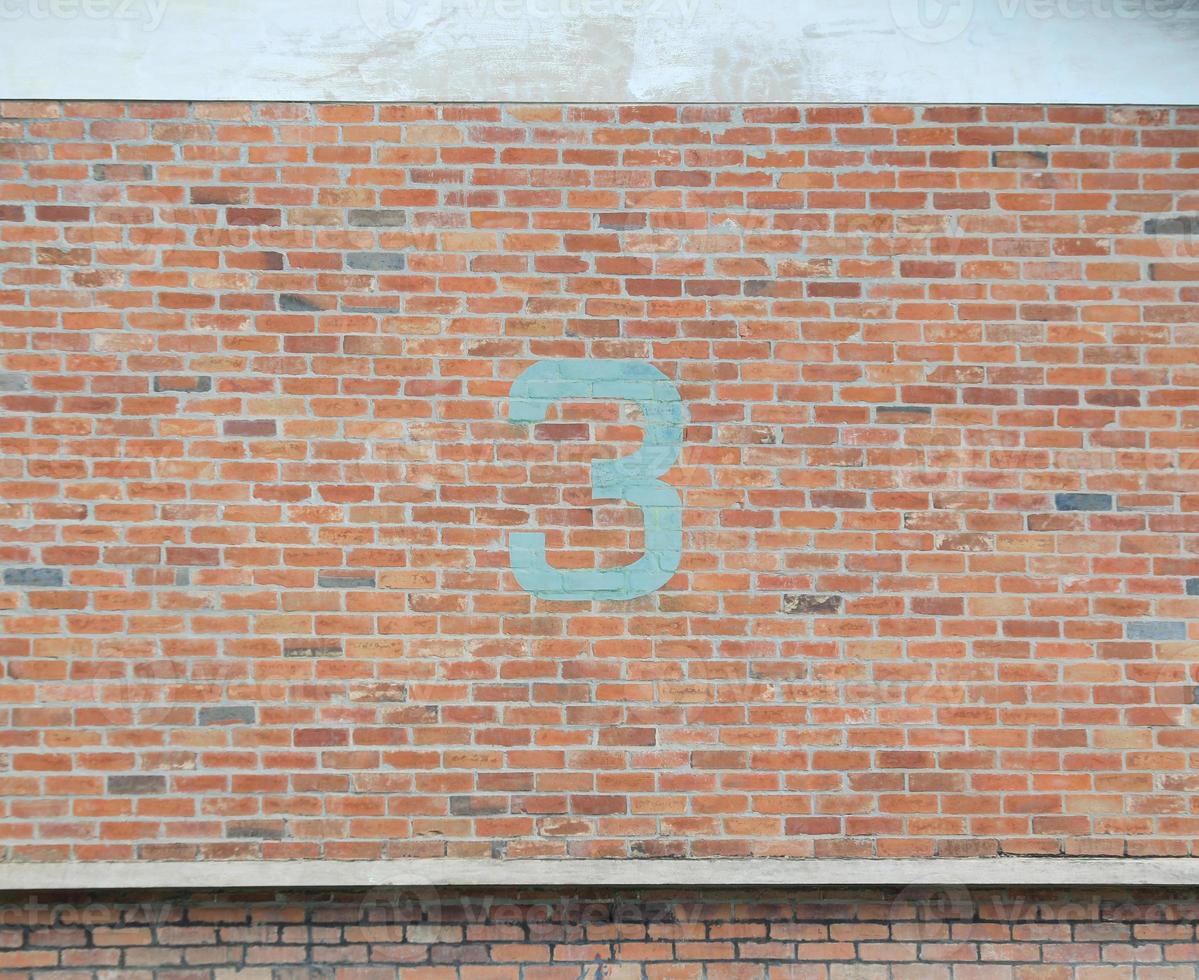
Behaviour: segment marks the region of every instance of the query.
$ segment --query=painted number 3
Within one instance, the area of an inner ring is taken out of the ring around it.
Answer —
[[[682,446],[685,411],[679,393],[668,377],[651,364],[628,360],[559,360],[538,362],[517,378],[510,393],[510,421],[533,424],[544,420],[551,405],[569,399],[627,400],[641,408],[644,442],[634,454],[612,460],[594,460],[591,467],[592,496],[596,499],[621,499],[637,505],[643,513],[645,552],[630,565],[607,569],[556,569],[547,562],[545,534],[538,532],[514,532],[509,537],[510,562],[520,587],[540,598],[555,600],[628,600],[654,592],[668,582],[680,565],[682,546],[682,503],[677,490],[657,479],[677,461]]]

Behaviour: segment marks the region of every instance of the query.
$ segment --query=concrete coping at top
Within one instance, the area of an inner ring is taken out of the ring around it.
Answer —
[[[0,866],[0,891],[33,891],[121,889],[435,887],[679,887],[688,888],[876,886],[1199,886],[1199,858],[1102,858],[1068,857],[1062,858],[875,859],[498,860],[425,859],[374,861],[222,861],[10,863]]]

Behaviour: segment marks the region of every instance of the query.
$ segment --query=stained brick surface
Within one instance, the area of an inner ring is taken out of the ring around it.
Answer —
[[[358,891],[334,894],[188,893],[115,897],[105,894],[0,896],[0,968],[5,978],[98,977],[126,980],[714,980],[1194,980],[1199,974],[1198,897],[1188,890],[1167,895],[1111,890],[1062,892],[992,891],[954,887],[943,890],[664,893]]]
[[[1199,110],[1033,107],[636,107],[0,103],[0,739],[0,843],[14,859],[736,856],[1187,855],[1199,835],[1195,663],[1199,655],[1199,246]],[[688,418],[679,458],[661,478],[682,500],[682,558],[665,586],[628,601],[538,599],[515,580],[508,541],[514,532],[543,532],[556,568],[623,567],[646,548],[638,506],[593,496],[590,463],[635,451],[646,421],[627,401],[562,399],[538,425],[509,420],[511,386],[533,363],[592,361],[650,363],[676,388]],[[1119,935],[1094,937],[1097,976],[1129,976],[1142,947]],[[739,944],[795,942],[757,927],[749,938],[694,932],[693,960],[738,955]],[[1052,942],[1065,927],[1045,925],[994,942]],[[1067,976],[992,964],[959,976]],[[62,950],[16,952],[58,965]]]

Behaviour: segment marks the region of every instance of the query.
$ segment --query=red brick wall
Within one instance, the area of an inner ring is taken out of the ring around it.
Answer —
[[[8,858],[876,856],[1191,854],[1197,834],[1195,698],[1199,629],[1199,191],[1199,110],[1047,107],[640,107],[10,103],[0,105],[0,585],[4,770],[0,777],[0,833]],[[678,391],[689,417],[681,456],[662,478],[683,501],[682,561],[667,585],[631,601],[550,601],[525,592],[509,568],[508,534],[542,530],[560,568],[625,565],[644,549],[639,508],[591,496],[589,462],[634,450],[645,422],[623,402],[564,400],[541,426],[508,422],[509,388],[531,363],[591,359],[652,363]]]
[[[1199,897],[1191,890],[1168,895],[1102,890],[1067,893],[1016,891],[822,891],[737,893],[397,892],[380,889],[368,892],[269,894],[245,892],[129,895],[0,895],[0,966],[6,978],[94,976],[178,980],[666,980],[1191,980],[1197,976]]]

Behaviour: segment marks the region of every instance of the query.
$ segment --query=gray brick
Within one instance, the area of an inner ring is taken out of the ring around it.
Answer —
[[[199,723],[203,725],[211,724],[236,723],[253,724],[256,719],[256,709],[251,705],[224,705],[201,708],[199,714]]]
[[[376,583],[375,574],[343,574],[328,572],[319,572],[318,577],[318,586],[325,588],[351,589],[374,588]]]
[[[299,294],[282,293],[277,296],[278,310],[288,312],[320,312],[322,308],[319,304]]]
[[[0,372],[0,392],[16,392],[28,390],[29,384],[28,377],[24,374],[9,372]]]
[[[468,816],[501,814],[509,812],[506,797],[471,796],[461,795],[450,797],[450,814],[455,815],[464,815]]]
[[[350,225],[366,227],[401,227],[407,225],[407,212],[399,209],[351,209],[349,213]]]
[[[9,568],[4,571],[4,584],[8,586],[29,586],[58,587],[64,585],[64,573],[62,569],[54,568]]]
[[[166,777],[161,775],[110,775],[107,780],[107,788],[109,793],[125,795],[132,795],[156,793],[164,793],[166,789]]]
[[[229,824],[226,837],[236,839],[282,840],[284,835],[283,827],[275,824]]]
[[[799,615],[818,613],[836,613],[840,608],[844,597],[833,594],[784,594],[783,599],[783,611],[788,614]]]
[[[1126,637],[1131,640],[1187,640],[1187,624],[1183,621],[1140,621],[1126,624]]]
[[[385,251],[376,252],[351,252],[346,254],[346,267],[353,270],[375,272],[403,271],[406,266],[406,258],[402,253]]]
[[[897,421],[896,417],[904,415],[913,415],[928,418],[932,413],[932,407],[925,405],[894,405],[890,406],[876,406],[876,416],[883,421]]]
[[[208,376],[187,377],[155,376],[153,380],[153,391],[158,392],[183,392],[200,393],[212,391],[212,378]]]
[[[1055,497],[1056,510],[1066,512],[1091,511],[1113,511],[1113,496],[1109,494],[1095,493],[1057,493]]]
[[[1186,580],[1185,587],[1186,595],[1191,596],[1199,596],[1199,578],[1191,578]]]
[[[1199,235],[1199,214],[1191,214],[1167,217],[1149,218],[1144,223],[1144,233],[1152,235]]]
[[[285,640],[283,653],[285,658],[316,658],[339,657],[343,655],[341,642],[316,639],[310,640]]]
[[[133,180],[150,180],[152,176],[151,166],[147,164],[126,164],[95,163],[92,168],[93,179],[101,181],[110,180],[126,181]]]

